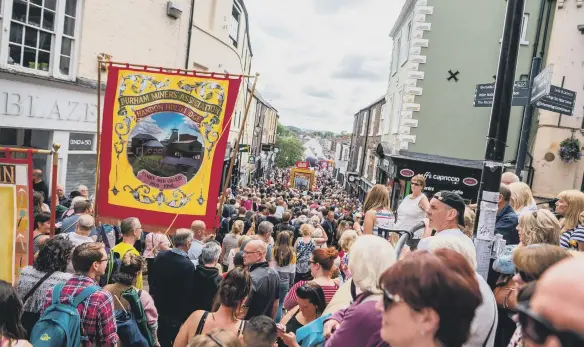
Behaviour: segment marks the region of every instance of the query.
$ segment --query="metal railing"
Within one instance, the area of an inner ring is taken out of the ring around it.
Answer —
[[[386,229],[378,228],[378,235],[383,233],[383,236],[386,240],[389,239],[390,234],[394,233],[399,235],[400,237],[398,241],[395,246],[396,253],[397,255],[397,259],[399,259],[401,255],[403,249],[406,244],[410,241],[419,241],[419,239],[414,239],[415,232],[421,229],[425,228],[425,224],[421,221],[409,230]],[[418,244],[416,243],[414,246]]]

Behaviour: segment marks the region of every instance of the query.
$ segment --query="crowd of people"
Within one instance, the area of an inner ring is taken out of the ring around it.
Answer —
[[[487,277],[477,274],[478,259],[473,241],[475,212],[458,194],[446,190],[428,197],[423,174],[411,178],[412,192],[391,207],[388,188],[380,184],[372,187],[363,203],[348,195],[327,170],[316,170],[315,189],[302,191],[288,187],[290,171],[275,169],[271,177],[246,188],[228,189],[220,206],[220,226],[214,230],[198,219],[187,228],[178,228],[172,235],[143,229],[139,218],[129,216],[118,225],[95,225],[88,190],[68,199],[60,186],[58,235],[49,238],[50,223],[40,181],[34,224],[34,263],[23,269],[15,286],[0,281],[0,346],[177,346],[324,347],[384,346],[401,347],[584,346],[584,292],[583,259],[580,252],[584,249],[584,193],[572,190],[559,193],[554,209],[548,204],[537,205],[529,187],[511,173],[504,173],[500,187],[495,234],[506,242],[494,254]],[[396,248],[395,230],[409,230],[418,225],[424,225],[403,249]]]

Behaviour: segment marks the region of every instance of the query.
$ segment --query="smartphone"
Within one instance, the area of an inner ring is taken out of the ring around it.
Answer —
[[[282,324],[278,323],[277,325],[276,323],[277,330],[278,330],[285,333],[286,331],[286,326]]]

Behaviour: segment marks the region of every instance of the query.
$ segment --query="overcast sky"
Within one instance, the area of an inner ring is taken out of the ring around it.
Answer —
[[[260,73],[258,88],[261,93],[279,112],[281,123],[298,127],[339,132],[344,130],[351,132],[354,114],[385,94],[392,46],[389,33],[403,5],[403,0],[245,0],[250,18],[250,33],[253,55],[252,70]]]

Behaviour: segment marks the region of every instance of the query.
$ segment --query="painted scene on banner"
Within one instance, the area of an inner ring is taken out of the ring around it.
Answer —
[[[18,277],[23,267],[28,265],[28,243],[30,235],[30,207],[29,172],[30,166],[26,164],[21,164],[3,163],[0,157],[0,279],[12,283],[16,283]]]
[[[128,69],[112,67],[109,74],[106,93],[100,158],[103,164],[100,177],[99,202],[99,216],[123,219],[129,216],[139,217],[145,224],[166,227],[178,216],[179,223],[200,219],[213,226],[223,159],[227,138],[221,134],[229,132],[229,121],[242,79],[206,77]]]

